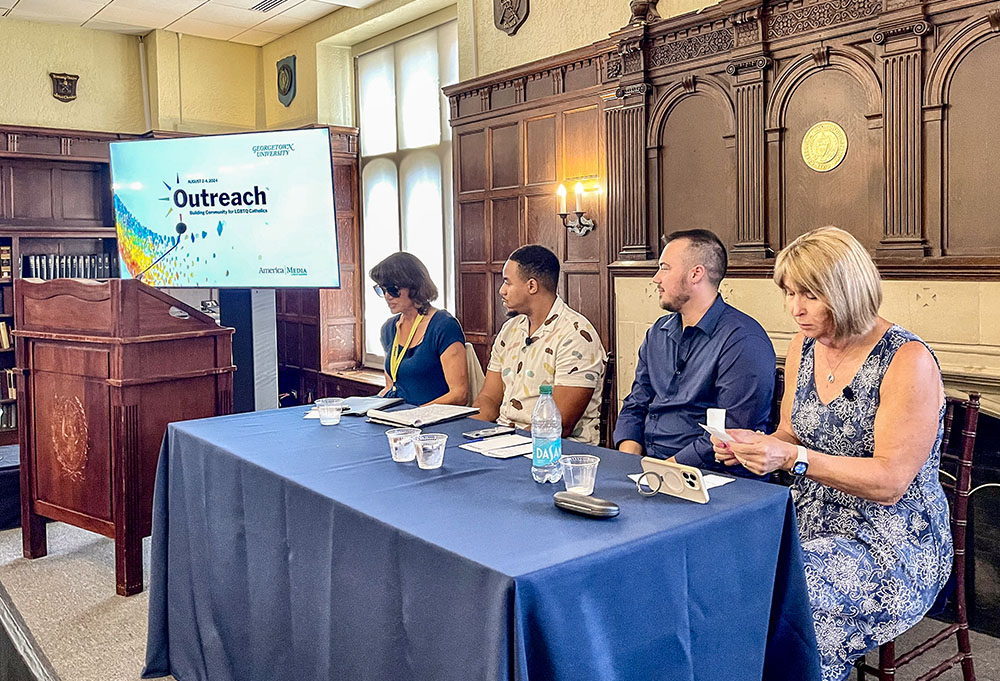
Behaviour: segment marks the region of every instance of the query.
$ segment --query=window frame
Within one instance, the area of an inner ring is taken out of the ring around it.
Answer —
[[[437,25],[418,31],[387,44],[353,55],[354,103],[354,114],[359,130],[358,159],[359,222],[360,228],[359,241],[360,265],[363,283],[360,298],[362,321],[361,355],[363,367],[384,370],[385,354],[369,353],[367,332],[368,298],[367,292],[372,284],[367,273],[375,263],[368,263],[365,258],[365,243],[367,231],[365,227],[365,197],[364,172],[368,164],[378,160],[388,160],[395,166],[397,181],[396,189],[398,228],[394,253],[402,249],[406,227],[405,220],[404,190],[402,182],[402,163],[408,156],[429,151],[437,157],[441,175],[440,196],[441,206],[443,281],[435,281],[440,292],[435,306],[455,314],[455,269],[452,170],[453,137],[450,130],[450,113],[447,108],[447,102],[441,94],[439,116],[441,135],[439,143],[403,149],[399,148],[400,123],[398,113],[396,117],[396,150],[363,157],[361,114],[361,91],[359,59],[367,54],[392,47],[404,41],[425,33],[437,32],[449,24],[457,24],[457,19],[451,18]],[[438,51],[440,74],[442,68],[440,61],[442,53]],[[398,76],[394,60],[394,81]],[[451,84],[441,81],[440,88]],[[389,311],[385,309],[385,319],[389,318]]]

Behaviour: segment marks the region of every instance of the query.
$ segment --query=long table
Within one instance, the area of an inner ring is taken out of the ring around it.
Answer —
[[[639,458],[564,440],[564,453],[596,452],[601,458],[595,495],[618,502],[620,517],[596,521],[554,508],[552,494],[563,487],[533,482],[528,459],[496,460],[460,449],[461,433],[483,424],[467,419],[423,429],[450,435],[442,469],[428,471],[390,460],[384,427],[346,416],[338,426],[324,427],[294,408],[170,424],[164,439],[155,489],[146,678],[172,674],[181,681],[270,681],[274,680],[419,681],[571,680],[810,681],[821,676],[792,506],[787,488],[740,479],[712,491],[710,504],[701,505],[662,495],[642,498],[626,475],[640,471]]]

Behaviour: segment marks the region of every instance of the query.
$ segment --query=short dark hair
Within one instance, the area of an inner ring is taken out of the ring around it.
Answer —
[[[539,245],[526,245],[520,247],[511,253],[508,259],[518,264],[520,273],[524,279],[534,278],[545,289],[553,293],[557,290],[560,268],[559,260],[551,250]]]
[[[674,231],[663,238],[664,246],[673,241],[682,239],[687,240],[697,257],[697,264],[702,264],[705,268],[709,280],[716,288],[726,275],[728,264],[728,258],[725,246],[716,234],[710,230],[700,229]]]
[[[408,289],[410,299],[414,302],[421,314],[425,314],[428,310],[430,302],[438,298],[438,289],[431,279],[430,275],[425,265],[415,256],[407,252],[400,251],[389,256],[370,269],[369,276],[373,281],[383,287],[395,287]]]

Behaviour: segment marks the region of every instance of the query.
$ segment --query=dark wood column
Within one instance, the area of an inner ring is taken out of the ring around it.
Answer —
[[[612,260],[645,260],[655,257],[656,249],[648,222],[647,186],[657,186],[647,174],[647,148],[648,98],[653,89],[645,80],[646,67],[643,46],[646,30],[645,23],[622,30],[613,36],[617,41],[617,50],[607,60],[606,84],[616,85],[615,90],[604,95],[608,185],[607,206],[610,254]]]
[[[737,240],[730,250],[738,257],[752,259],[773,257],[773,250],[769,247],[766,231],[766,189],[764,124],[765,112],[765,73],[773,61],[765,54],[759,8],[755,7],[735,14],[730,19],[734,28],[734,60],[725,68],[731,79],[735,101],[736,127],[736,151],[738,184],[737,199]]]
[[[923,37],[931,29],[922,16],[920,6],[901,11],[902,16],[884,15],[879,28],[871,38],[877,46],[883,72],[884,112],[885,186],[885,218],[883,236],[877,248],[877,255],[919,257],[930,253],[922,228],[921,175],[914,170],[922,167],[922,123]]]

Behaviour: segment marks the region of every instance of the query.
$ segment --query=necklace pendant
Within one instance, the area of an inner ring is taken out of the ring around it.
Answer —
[[[833,383],[835,379],[833,374],[831,372],[829,375],[828,373],[827,379],[828,383]]]

